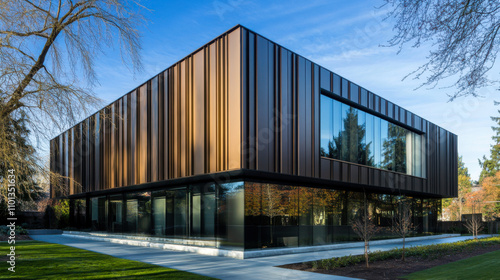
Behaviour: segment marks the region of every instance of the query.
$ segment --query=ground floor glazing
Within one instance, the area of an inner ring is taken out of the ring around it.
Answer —
[[[297,186],[241,181],[219,184],[214,183],[191,185],[173,188],[88,197],[84,199],[70,199],[70,206],[72,226],[79,229],[133,235],[143,235],[182,240],[204,241],[208,246],[235,249],[255,249],[275,247],[292,247],[321,245],[360,240],[352,229],[350,224],[365,204],[363,192],[346,191],[303,186]],[[399,200],[408,199],[412,212],[412,219],[418,233],[435,232],[437,228],[437,219],[441,206],[441,199],[410,197],[391,194],[367,193],[366,198],[367,209],[377,224],[385,228],[377,238],[391,236],[390,226]]]

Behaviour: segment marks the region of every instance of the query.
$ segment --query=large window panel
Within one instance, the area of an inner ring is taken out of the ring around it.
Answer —
[[[349,149],[350,145],[349,142],[350,134],[348,130],[349,124],[348,116],[350,107],[347,105],[342,103],[341,106],[341,119],[342,117],[341,123],[342,125],[340,138],[342,143],[341,146],[342,149],[340,159],[345,161],[349,161]]]
[[[358,119],[358,110],[352,107],[349,107],[345,132],[350,136],[348,141],[349,145],[349,157],[348,161],[355,163],[358,163],[358,153],[359,140],[358,136],[360,131],[359,132]]]
[[[366,114],[366,123],[365,127],[366,133],[366,141],[365,139],[366,145],[365,154],[366,158],[366,162],[365,164],[369,166],[375,166],[374,163],[374,116],[370,114]]]
[[[361,164],[366,165],[366,156],[368,152],[367,150],[366,135],[366,114],[364,111],[358,110],[358,119],[357,117],[358,122],[356,130],[357,130],[357,137],[356,141],[358,153],[357,154],[357,163]]]
[[[333,133],[332,129],[333,113],[332,108],[333,100],[323,95],[321,98],[321,120],[322,124],[321,125],[323,129],[321,131],[321,155],[331,157],[332,155],[329,149],[333,148],[333,138],[332,140]]]
[[[341,141],[343,127],[342,116],[342,104],[339,102],[334,101],[333,104],[333,121],[332,119],[333,126],[332,131],[333,129],[333,138],[335,145],[335,149],[333,155],[330,157],[334,158],[338,158],[337,159],[341,158],[342,140]]]
[[[425,136],[414,132],[388,121],[359,109],[355,108],[325,95],[321,95],[321,151],[321,156],[350,162],[425,178]]]

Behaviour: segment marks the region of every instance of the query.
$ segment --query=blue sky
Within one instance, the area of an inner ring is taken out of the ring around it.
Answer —
[[[233,26],[241,24],[370,90],[421,116],[457,134],[459,138],[459,154],[463,155],[465,163],[474,179],[478,179],[480,169],[477,159],[489,153],[492,133],[490,116],[499,114],[492,101],[498,95],[494,87],[481,90],[482,98],[461,98],[449,103],[447,94],[454,89],[416,89],[420,82],[410,79],[402,80],[405,76],[424,62],[429,49],[425,46],[415,49],[408,47],[397,55],[398,48],[381,47],[393,35],[391,21],[383,21],[387,13],[386,8],[375,8],[381,5],[382,1],[334,1],[320,0],[298,1],[256,1],[234,0],[200,1],[150,1],[142,2],[151,11],[144,13],[149,22],[142,32],[144,71],[134,75],[122,62],[116,51],[110,50],[97,60],[96,71],[100,82],[93,90],[107,102],[113,101]],[[497,68],[493,73],[499,73]]]

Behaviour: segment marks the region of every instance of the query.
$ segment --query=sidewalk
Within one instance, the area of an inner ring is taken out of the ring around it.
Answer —
[[[205,256],[193,253],[164,250],[155,248],[134,246],[70,237],[63,235],[32,235],[31,237],[36,240],[65,245],[88,250],[121,258],[138,261],[172,268],[221,279],[337,279],[354,279],[338,276],[334,276],[274,267],[279,265],[309,261],[338,256],[362,254],[364,250],[363,247],[295,254],[283,255],[242,260],[224,257]],[[413,246],[455,242],[472,238],[472,236],[455,237],[407,242],[407,246]],[[385,250],[403,246],[399,241],[395,243],[370,246],[370,251]]]

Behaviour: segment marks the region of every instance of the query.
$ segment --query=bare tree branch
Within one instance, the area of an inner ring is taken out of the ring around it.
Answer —
[[[449,79],[456,80],[446,88],[455,87],[456,91],[448,94],[451,100],[463,96],[478,96],[478,89],[498,83],[500,79],[490,77],[488,73],[495,63],[499,48],[498,44],[500,24],[500,2],[483,0],[456,1],[448,0],[444,1],[436,0],[429,1],[419,0],[385,0],[385,6],[389,6],[391,10],[388,17],[395,20],[394,29],[397,33],[388,41],[388,46],[398,46],[400,52],[404,46],[409,44],[416,49],[426,42],[432,46],[427,62],[406,76],[425,80],[419,85],[432,88]]]

